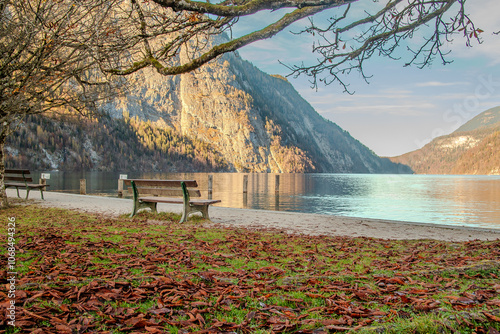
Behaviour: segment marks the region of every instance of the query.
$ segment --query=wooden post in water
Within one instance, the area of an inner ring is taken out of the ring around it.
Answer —
[[[123,197],[124,181],[123,179],[118,179],[118,197],[121,198]]]
[[[275,176],[275,210],[278,211],[280,210],[279,203],[280,199],[279,198],[280,178],[280,176],[281,175],[277,174]]]
[[[246,208],[247,208],[248,204],[248,175],[243,175],[243,207]]]
[[[248,175],[243,175],[243,193],[246,194],[248,193]]]
[[[80,179],[80,194],[82,195],[86,195],[86,179]]]
[[[128,175],[126,174],[119,174],[118,185],[118,197],[120,198],[126,195],[127,189],[125,188],[124,190],[124,180],[128,179]]]
[[[41,173],[39,181],[39,184],[43,185],[47,185],[47,179],[50,179],[50,173]],[[44,187],[40,189],[43,191],[46,191],[46,187]]]
[[[211,175],[208,175],[208,199],[212,199],[213,187],[213,175],[209,174]]]
[[[42,178],[39,179],[39,184],[44,185],[48,184],[47,183],[46,179]],[[42,189],[42,191],[46,191],[46,187],[40,188]]]

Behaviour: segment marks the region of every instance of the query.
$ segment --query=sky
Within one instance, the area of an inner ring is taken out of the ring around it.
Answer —
[[[482,29],[482,44],[475,43],[472,48],[465,47],[465,40],[459,34],[449,46],[451,52],[447,59],[454,62],[444,66],[437,60],[429,67],[422,69],[415,67],[404,67],[404,62],[376,57],[365,64],[365,73],[371,76],[368,84],[354,71],[349,77],[349,89],[355,93],[351,95],[343,92],[343,88],[337,84],[312,89],[308,77],[288,78],[297,91],[324,117],[336,123],[380,156],[395,156],[419,149],[436,137],[450,133],[483,111],[500,105],[500,36],[492,33],[500,31],[500,2],[496,0],[467,0],[466,5],[467,10],[477,27]],[[239,55],[267,73],[288,76],[289,70],[279,62],[294,64],[313,59],[311,37],[293,35],[290,31],[298,32],[309,22],[302,20],[274,37],[254,43],[239,50]],[[240,27],[234,31],[235,35],[246,33],[267,20],[267,16],[263,15],[250,21],[240,20]],[[367,9],[372,0],[363,0]],[[336,13],[328,12],[321,15],[332,16]],[[280,13],[270,13],[275,17]],[[314,20],[321,20],[321,16]]]

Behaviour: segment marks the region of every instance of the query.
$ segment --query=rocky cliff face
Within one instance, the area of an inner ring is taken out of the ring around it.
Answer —
[[[212,146],[223,156],[231,170],[255,172],[366,172],[370,173],[411,172],[409,168],[392,163],[386,159],[381,159],[335,124],[321,117],[296,91],[286,79],[265,74],[249,63],[239,58],[237,54],[229,54],[193,72],[174,77],[164,77],[151,70],[142,71],[132,79],[139,84],[127,97],[110,102],[103,108],[115,118],[128,117],[152,121],[155,126],[169,128],[189,138],[195,138]]]
[[[500,175],[500,107],[496,107],[488,110],[480,114],[462,126],[454,132],[448,135],[436,138],[422,148],[418,150],[396,157],[391,158],[392,161],[409,165],[416,173],[425,174],[469,174],[492,175]]]
[[[410,173],[409,168],[379,157],[335,124],[323,118],[301,97],[287,80],[281,77],[267,75],[235,54],[228,54],[193,72],[173,77],[165,77],[152,70],[145,70],[126,79],[132,81],[132,89],[126,96],[110,101],[101,107],[111,118],[84,124],[83,130],[78,128],[78,123],[69,127],[58,120],[59,125],[49,125],[32,119],[37,125],[27,124],[18,136],[28,138],[40,146],[38,154],[33,147],[32,158],[16,161],[15,155],[11,155],[11,166],[33,160],[40,161],[39,165],[30,168],[72,168],[109,170],[117,167],[140,170],[201,171],[221,170],[247,172],[309,172]],[[43,131],[36,136],[32,133],[48,127],[59,130],[61,140],[43,142]],[[11,142],[8,152],[16,152],[17,144]],[[25,146],[22,152],[29,151]],[[51,157],[49,163],[45,157]]]

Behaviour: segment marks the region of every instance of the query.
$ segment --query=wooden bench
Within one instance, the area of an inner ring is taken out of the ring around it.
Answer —
[[[10,187],[15,187],[17,191],[17,196],[20,197],[19,193],[19,189],[26,189],[27,193],[26,194],[26,200],[28,199],[30,190],[33,189],[40,189],[41,198],[44,199],[43,192],[49,185],[43,184],[39,184],[29,183],[34,181],[33,180],[30,175],[30,171],[27,169],[5,169],[4,179],[5,187],[6,189]]]
[[[201,192],[197,189],[198,185],[195,180],[157,180],[135,179],[125,179],[124,184],[132,187],[134,204],[130,217],[133,217],[141,208],[150,208],[153,212],[157,212],[157,203],[164,203],[183,204],[183,211],[180,223],[187,221],[189,215],[193,213],[200,212],[204,218],[209,219],[208,210],[209,205],[221,202],[220,200],[191,199],[191,197],[201,197]],[[173,198],[169,196],[180,197],[182,198]]]

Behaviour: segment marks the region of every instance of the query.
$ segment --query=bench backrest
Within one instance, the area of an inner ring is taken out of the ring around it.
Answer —
[[[9,181],[18,182],[22,182],[26,183],[29,182],[33,182],[33,180],[30,175],[30,171],[27,169],[5,169],[4,180],[5,182]]]
[[[198,187],[197,181],[193,180],[158,180],[136,179],[124,179],[124,184],[128,186],[132,186],[132,181],[134,181],[135,187],[138,193],[137,195],[149,195],[167,197],[183,197],[183,193],[181,183],[184,182],[190,197],[201,197],[201,192],[197,189],[192,189]]]

